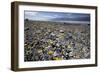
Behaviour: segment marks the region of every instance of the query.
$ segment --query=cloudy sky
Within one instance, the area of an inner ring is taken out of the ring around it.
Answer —
[[[50,12],[36,11],[24,11],[24,13],[25,17],[24,15],[25,19],[33,20],[46,21],[86,21],[90,22],[90,14],[76,13],[69,13],[65,12],[67,13],[61,12]]]

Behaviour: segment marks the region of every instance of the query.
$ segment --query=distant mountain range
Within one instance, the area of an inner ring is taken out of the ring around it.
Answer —
[[[75,17],[73,18],[68,17],[64,18],[54,18],[50,20],[54,21],[56,20],[57,21],[90,21],[90,18],[88,17]]]

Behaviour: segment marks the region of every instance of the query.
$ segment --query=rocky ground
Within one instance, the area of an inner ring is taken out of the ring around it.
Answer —
[[[90,58],[90,25],[82,24],[72,24],[57,22],[52,22],[36,21],[27,21],[29,20],[25,21],[24,32],[24,61],[41,61],[58,60],[62,60],[79,59],[86,59]]]

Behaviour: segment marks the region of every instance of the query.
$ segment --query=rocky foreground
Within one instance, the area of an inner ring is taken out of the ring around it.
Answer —
[[[72,24],[57,22],[52,22],[36,21],[31,21],[27,20],[26,22],[25,20],[24,33],[24,61],[41,61],[58,60],[62,60],[79,59],[89,59],[90,57],[90,25],[84,24]]]

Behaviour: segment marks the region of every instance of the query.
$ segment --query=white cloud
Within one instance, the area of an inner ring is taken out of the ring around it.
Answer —
[[[25,15],[28,16],[33,16],[37,14],[39,12],[37,12],[25,11]]]

